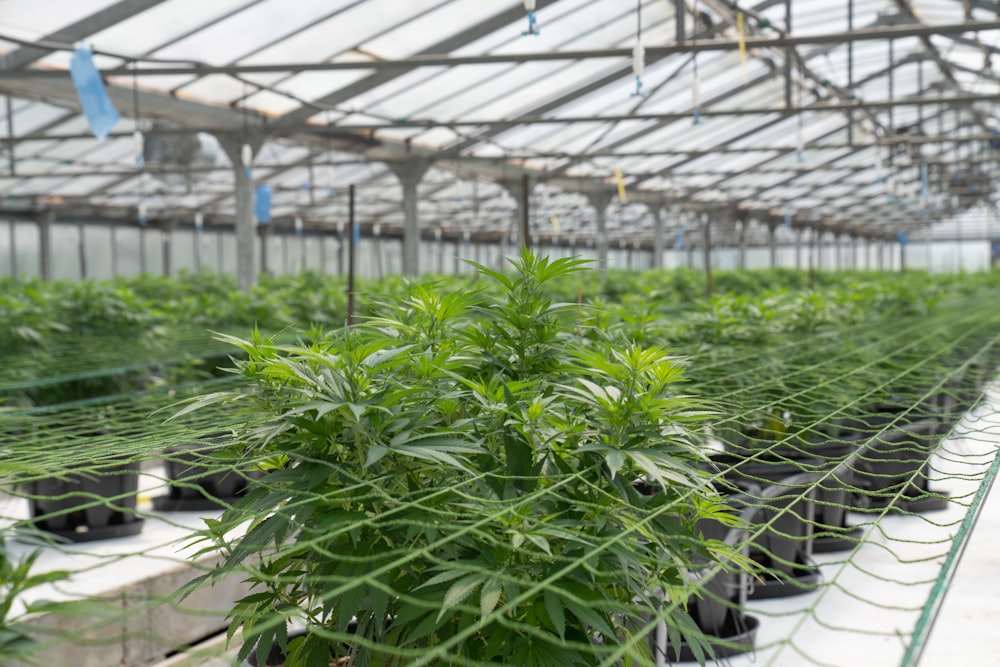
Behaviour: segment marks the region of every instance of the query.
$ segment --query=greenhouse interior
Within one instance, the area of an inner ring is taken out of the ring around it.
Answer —
[[[0,0],[0,664],[71,667],[590,666],[668,665],[910,667],[995,664],[1000,506],[990,495],[1000,461],[1000,2],[986,0]]]

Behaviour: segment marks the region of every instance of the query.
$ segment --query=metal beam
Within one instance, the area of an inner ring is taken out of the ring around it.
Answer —
[[[330,62],[300,62],[215,66],[204,64],[178,67],[164,66],[125,68],[110,68],[103,71],[106,76],[137,76],[141,77],[225,74],[235,75],[294,72],[376,70],[374,74],[360,81],[360,90],[366,90],[396,78],[407,71],[427,67],[451,67],[461,65],[485,65],[501,63],[521,63],[542,61],[631,58],[632,48],[595,49],[460,56],[442,55],[490,33],[523,15],[522,7],[514,7],[448,39],[426,48],[422,53],[407,59]],[[770,36],[750,35],[745,38],[746,49],[777,48],[791,48],[807,45],[835,44],[909,37],[922,37],[936,35],[959,35],[971,32],[1000,30],[1000,21],[978,21],[958,24],[884,26],[839,32],[798,36]],[[646,46],[647,58],[701,52],[739,50],[739,39],[715,38],[664,46]],[[322,106],[334,105],[358,95],[352,85],[314,102]],[[309,109],[290,112],[286,117],[289,121],[311,116],[316,110]],[[0,79],[25,75],[8,70],[0,73]],[[58,71],[44,71],[35,73],[40,76],[66,76]],[[539,5],[550,4],[556,0],[539,0]],[[388,75],[385,80],[373,81],[380,75]]]
[[[68,26],[47,35],[38,41],[42,46],[25,46],[0,57],[0,71],[8,72],[20,70],[58,49],[54,47],[61,43],[73,43],[120,23],[164,2],[164,0],[121,0],[113,5],[86,17]],[[46,42],[54,42],[54,46],[47,46]]]

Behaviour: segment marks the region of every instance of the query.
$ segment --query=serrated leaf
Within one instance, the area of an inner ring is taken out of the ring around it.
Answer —
[[[550,546],[547,540],[543,537],[536,534],[529,533],[525,535],[529,540],[548,555],[552,555]]]
[[[436,575],[427,581],[413,589],[418,590],[422,588],[453,580],[468,574],[466,570],[454,569],[452,570],[447,570]]]
[[[484,620],[496,607],[499,602],[501,595],[501,585],[500,578],[495,576],[486,581],[483,585],[480,595],[480,607],[481,619]]]
[[[605,455],[605,461],[607,464],[612,478],[613,480],[626,461],[626,456],[621,450],[615,449],[609,449]]]
[[[543,595],[545,609],[552,623],[555,630],[561,639],[565,639],[565,617],[563,604],[559,597],[552,591],[546,590]]]
[[[459,604],[463,601],[478,587],[483,583],[486,577],[481,574],[476,573],[470,574],[455,582],[450,588],[446,594],[441,604],[441,609],[435,622],[439,622],[447,614],[451,612],[451,608]]]

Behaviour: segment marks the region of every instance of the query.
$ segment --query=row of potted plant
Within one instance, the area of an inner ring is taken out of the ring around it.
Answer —
[[[372,305],[373,316],[350,330],[303,332],[301,344],[282,344],[267,335],[222,339],[245,354],[235,365],[247,387],[195,400],[182,414],[242,405],[250,411],[236,440],[205,430],[206,469],[186,472],[178,487],[204,497],[231,493],[199,485],[215,467],[260,469],[250,491],[205,532],[206,548],[228,555],[217,576],[239,569],[262,587],[233,611],[234,626],[244,630],[246,653],[264,654],[275,643],[298,665],[333,653],[391,663],[442,660],[528,664],[554,659],[585,664],[622,657],[643,661],[659,650],[696,659],[711,649],[710,626],[748,634],[755,622],[734,611],[750,572],[786,585],[802,557],[770,543],[769,533],[749,534],[754,516],[815,513],[817,504],[766,476],[740,489],[749,502],[725,496],[726,484],[705,448],[706,430],[743,460],[807,448],[813,459],[798,457],[794,475],[817,461],[809,440],[817,435],[850,444],[847,428],[873,436],[890,430],[873,422],[891,400],[909,409],[887,423],[906,426],[908,414],[943,401],[935,389],[971,391],[951,370],[975,358],[984,378],[996,357],[969,355],[989,323],[940,310],[941,292],[889,280],[867,288],[729,295],[685,305],[648,298],[640,311],[634,298],[580,305],[588,280],[579,263],[522,254],[512,276],[479,267],[478,292],[451,290],[447,284],[401,283],[397,298],[387,292]],[[714,586],[729,602],[721,616],[702,610],[706,592]],[[289,616],[308,624],[308,634],[289,643],[283,629]],[[812,493],[845,493],[844,486],[809,478]],[[922,313],[929,316],[922,337],[899,323]],[[236,538],[228,529],[248,522],[250,530]],[[934,341],[950,335],[962,342],[943,347]],[[820,526],[839,527],[837,517],[821,517]],[[842,479],[825,465],[823,480]],[[929,445],[914,448],[925,461]]]

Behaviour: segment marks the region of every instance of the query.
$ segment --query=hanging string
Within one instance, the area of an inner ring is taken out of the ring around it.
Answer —
[[[629,97],[645,97],[646,95],[642,90],[643,86],[642,77],[645,67],[645,49],[642,39],[642,0],[637,0],[636,5],[636,14],[637,20],[636,35],[636,39],[632,54],[632,67],[635,78],[635,90]]]
[[[698,54],[695,50],[692,55],[693,72],[692,95],[693,117],[693,125],[702,125],[701,112],[701,100],[700,81],[698,63]],[[696,26],[692,36],[692,45],[695,42],[698,31]],[[694,16],[697,17],[699,4],[696,0],[694,6]]]
[[[738,44],[742,75],[745,83],[749,83],[748,66],[747,51],[745,37],[745,31],[744,16],[742,11],[738,11],[736,15],[736,19],[738,38]]]
[[[527,13],[528,23],[528,29],[520,34],[523,36],[532,35],[536,36],[540,35],[540,31],[538,27],[536,16],[535,17],[536,0],[524,0],[523,4]]]

